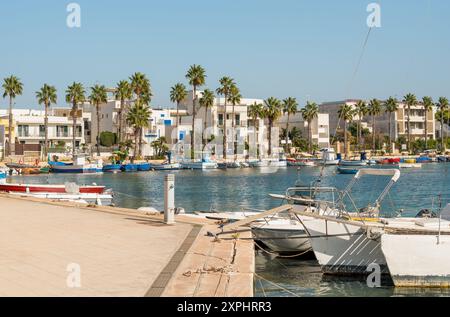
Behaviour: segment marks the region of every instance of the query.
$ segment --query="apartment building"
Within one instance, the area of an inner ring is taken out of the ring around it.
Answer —
[[[317,118],[314,119],[311,123],[311,135],[313,144],[318,146],[320,148],[330,148],[330,131],[329,114],[319,113]],[[289,115],[289,131],[291,131],[294,127],[300,131],[303,138],[308,139],[309,131],[308,122],[304,120],[300,111],[293,115]],[[278,121],[277,119],[276,125],[281,129],[285,129],[288,117],[285,113]]]
[[[395,140],[402,136],[406,137],[408,134],[408,120],[407,107],[403,102],[399,102],[399,107],[398,111],[392,114],[382,112],[376,119],[376,133],[386,135],[390,134],[393,140]],[[425,124],[428,124],[428,138],[433,140],[436,136],[436,122],[435,118],[436,108],[432,109],[425,114],[423,104],[419,102],[416,106],[411,107],[410,117],[411,127],[411,135],[413,140],[425,138]],[[343,120],[339,118],[338,112],[341,106],[345,104],[354,108],[359,99],[349,99],[342,101],[337,101],[324,103],[319,106],[320,113],[325,113],[329,115],[329,126],[331,135],[334,135],[336,131],[343,129],[344,124]],[[372,131],[372,116],[365,116],[362,120],[362,125]],[[353,119],[355,121],[360,120],[356,114]],[[388,124],[391,123],[391,132]]]

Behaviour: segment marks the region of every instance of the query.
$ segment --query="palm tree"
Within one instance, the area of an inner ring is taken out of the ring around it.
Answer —
[[[359,145],[361,144],[362,134],[362,126],[361,126],[363,118],[367,113],[368,109],[366,103],[360,99],[355,106],[356,114],[358,115],[357,132],[357,144]]]
[[[205,71],[203,67],[199,65],[192,65],[188,71],[186,77],[189,81],[189,83],[193,88],[192,120],[191,143],[191,159],[195,159],[195,142],[194,138],[195,134],[195,120],[197,103],[198,99],[197,92],[197,88],[203,86],[206,81],[206,76]]]
[[[48,147],[49,149],[48,142],[48,111],[51,105],[51,104],[55,104],[57,101],[57,92],[56,87],[45,84],[44,85],[40,90],[36,92],[36,98],[38,99],[38,103],[42,105],[44,105],[45,109],[44,126],[45,131],[44,152],[44,156],[47,157],[48,153]]]
[[[408,151],[411,151],[411,124],[410,119],[411,107],[415,106],[417,103],[417,99],[415,95],[410,93],[405,96],[403,101],[407,107],[407,119],[408,139]]]
[[[177,83],[176,85],[171,88],[170,97],[171,102],[173,102],[177,104],[176,123],[176,131],[177,135],[174,143],[178,143],[178,139],[179,131],[178,132],[179,124],[179,108],[180,104],[187,96],[187,91],[185,85],[181,83]]]
[[[123,138],[123,129],[124,131],[123,122],[123,113],[125,110],[125,103],[132,98],[132,91],[131,86],[129,82],[125,80],[122,80],[117,84],[115,94],[115,98],[116,100],[120,100],[120,108],[118,112],[118,119],[119,123],[118,130],[118,141],[119,145],[122,142]]]
[[[252,118],[254,131],[255,138],[257,149],[257,154],[259,151],[259,144],[257,135],[258,135],[257,121],[258,117],[263,117],[264,115],[263,111],[264,109],[262,104],[259,104],[255,102],[254,104],[249,106],[248,109],[248,116]],[[259,155],[258,158],[259,160]]]
[[[447,109],[448,109],[449,103],[448,99],[445,97],[440,97],[437,106],[441,113],[440,117],[441,133],[441,151],[445,152],[444,141],[444,116]]]
[[[66,102],[72,105],[71,113],[73,122],[72,126],[73,130],[72,141],[72,155],[75,156],[76,139],[77,115],[78,105],[84,102],[86,98],[85,97],[85,91],[83,85],[75,82],[67,88],[66,93]]]
[[[134,131],[135,138],[134,159],[142,156],[142,134],[143,128],[149,127],[149,123],[151,112],[150,108],[141,101],[134,103],[134,105],[129,111],[127,115],[127,122],[133,127]]]
[[[96,85],[92,87],[91,88],[91,95],[89,96],[89,100],[91,104],[91,105],[95,106],[96,110],[97,127],[96,142],[97,156],[100,156],[100,132],[101,128],[100,123],[101,118],[100,117],[100,105],[107,103],[107,91],[105,86],[101,85]]]
[[[132,92],[134,93],[136,97],[136,101],[142,101],[144,105],[145,104],[147,105],[150,103],[152,95],[151,89],[151,85],[149,79],[147,78],[145,74],[137,72],[133,74],[130,78],[130,80],[131,84],[130,84]]]
[[[346,159],[348,155],[347,138],[347,123],[353,120],[354,115],[354,111],[352,107],[352,106],[345,104],[340,107],[340,108],[338,112],[339,118],[343,120],[344,120],[344,149],[345,157]]]
[[[308,140],[309,152],[312,153],[312,129],[311,125],[313,120],[318,117],[319,109],[318,105],[316,103],[310,102],[308,101],[305,107],[301,109],[302,118],[308,123]]]
[[[233,152],[235,156],[234,159],[237,160],[237,142],[235,137],[236,119],[235,110],[235,106],[241,102],[242,95],[240,93],[239,88],[235,85],[231,88],[231,92],[229,96],[228,95],[228,100],[232,105],[232,132],[233,148]]]
[[[12,140],[13,115],[12,111],[14,100],[17,96],[22,95],[23,91],[23,85],[20,80],[20,79],[13,75],[5,79],[2,86],[4,90],[3,98],[9,97],[9,112],[8,135],[8,145],[7,152],[10,156],[11,148],[11,143],[15,140]]]
[[[425,150],[428,150],[428,113],[433,110],[434,104],[432,97],[426,96],[422,98],[422,100],[425,113],[425,117],[424,121],[425,127]]]
[[[393,152],[392,145],[392,114],[398,111],[399,106],[398,105],[398,101],[396,98],[390,97],[384,104],[385,112],[389,114],[389,148],[391,149],[391,153]]]
[[[227,103],[232,90],[235,85],[234,79],[226,76],[219,79],[220,87],[216,90],[217,94],[225,96],[224,97],[224,102],[223,123],[223,158],[226,159],[227,157]]]
[[[289,126],[290,116],[296,114],[298,105],[296,98],[290,97],[288,98],[283,100],[283,111],[286,115],[287,113],[286,132],[286,140],[285,138],[286,146],[286,153],[289,153]]]
[[[203,141],[203,147],[205,147],[207,143],[207,138],[206,134],[207,126],[207,119],[208,109],[212,108],[214,104],[215,98],[214,92],[208,89],[206,89],[203,93],[203,94],[199,101],[200,107],[204,108],[205,112],[204,121],[204,127],[203,136],[204,134]]]
[[[272,156],[272,130],[274,122],[282,115],[282,104],[280,100],[276,98],[272,97],[271,97],[264,101],[264,116],[268,119],[269,125],[268,130],[269,128],[268,135],[268,156]]]
[[[368,110],[368,114],[371,115],[372,119],[372,149],[374,153],[376,150],[376,141],[375,143],[376,137],[376,117],[380,115],[382,111],[382,109],[380,101],[376,99],[372,99],[369,103]]]

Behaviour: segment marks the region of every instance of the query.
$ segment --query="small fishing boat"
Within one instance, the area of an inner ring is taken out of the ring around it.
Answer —
[[[69,164],[65,163],[57,162],[49,162],[50,167],[51,167],[50,171],[53,173],[103,173],[103,164],[101,159],[96,163],[86,163],[86,159],[85,155],[75,155],[74,162]]]
[[[251,165],[247,162],[241,162],[240,164],[242,168],[249,168],[250,166]]]
[[[110,193],[97,194],[93,193],[82,193],[78,194],[62,193],[30,193],[14,192],[9,193],[16,196],[43,199],[54,201],[59,201],[72,202],[84,204],[88,205],[109,206],[113,206],[114,204],[113,195]]]
[[[322,154],[322,158],[317,160],[317,165],[321,165],[330,166],[339,165],[340,161],[337,157],[335,150],[332,148],[327,148],[329,149],[325,149],[321,150]]]
[[[156,171],[164,171],[177,170],[181,169],[181,167],[179,163],[162,163],[164,164],[156,165],[152,165],[152,169]]]
[[[240,168],[241,168],[241,166],[238,162],[234,161],[235,162],[227,162],[226,164],[227,168],[233,169]]]
[[[339,165],[344,166],[366,166],[368,165],[367,161],[355,160],[341,160],[339,164]]]
[[[109,164],[111,165],[107,165],[103,166],[103,172],[108,173],[116,173],[121,172],[121,164]]]
[[[121,170],[124,172],[137,172],[138,170],[138,166],[137,164],[133,164],[129,163],[131,164],[124,164],[121,166]]]
[[[354,175],[358,173],[359,169],[355,168],[344,168],[339,166],[337,169],[338,173],[341,174],[350,175]]]
[[[4,182],[0,184],[0,192],[10,192],[33,193],[63,193],[72,192],[71,187],[74,187],[69,184],[59,185],[33,184],[20,184],[8,183]],[[105,186],[90,185],[88,186],[77,186],[76,191],[80,193],[87,193],[100,194],[105,191]]]
[[[181,164],[181,168],[185,169],[196,170],[208,170],[215,169],[219,168],[217,162],[210,160],[209,157],[206,157],[200,161],[183,161]]]
[[[7,163],[5,164],[8,168],[17,170],[26,169],[32,169],[38,167],[33,165],[18,163]]]
[[[406,169],[418,169],[422,168],[422,164],[420,163],[399,163],[399,168]]]
[[[149,163],[140,163],[142,164],[138,164],[137,167],[138,171],[144,172],[152,170],[151,169],[151,164]]]

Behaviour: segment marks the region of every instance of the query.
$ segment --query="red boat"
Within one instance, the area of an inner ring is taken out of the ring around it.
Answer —
[[[389,163],[392,164],[398,164],[402,161],[401,160],[400,158],[392,158],[388,159]]]
[[[52,185],[30,184],[12,184],[4,183],[0,185],[0,192],[16,192],[39,193],[66,193],[67,189],[66,185]],[[91,185],[93,186],[79,186],[79,193],[91,193],[100,194],[105,191],[105,186]]]

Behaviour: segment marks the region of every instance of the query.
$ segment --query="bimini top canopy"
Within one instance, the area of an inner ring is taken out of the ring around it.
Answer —
[[[360,169],[357,173],[354,178],[358,179],[365,175],[382,176],[392,176],[392,181],[396,183],[399,179],[401,174],[399,169]]]

